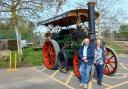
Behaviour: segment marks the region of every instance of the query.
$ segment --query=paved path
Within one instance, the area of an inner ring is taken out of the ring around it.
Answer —
[[[0,69],[0,89],[81,89],[81,88],[77,86],[80,84],[78,77],[77,79],[76,77],[73,71],[74,70],[72,70],[67,73],[62,73],[58,70],[50,70],[44,67],[38,66],[36,67],[20,68],[19,70],[11,72],[8,72],[8,71],[4,69]],[[88,89],[128,89],[128,56],[124,55],[119,55],[119,66],[118,70],[116,74],[112,76],[104,76],[103,85],[104,86],[98,86],[95,79],[94,79],[91,81],[90,81]]]
[[[36,71],[35,67],[30,67],[28,68],[20,68],[19,70],[15,71],[9,72],[6,70],[0,69],[0,89],[67,89],[67,87],[60,84],[57,83],[59,82],[54,81],[48,77],[47,78],[46,74]]]

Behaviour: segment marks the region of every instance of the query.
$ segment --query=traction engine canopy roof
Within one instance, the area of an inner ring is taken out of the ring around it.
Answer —
[[[63,27],[72,25],[76,24],[78,20],[82,23],[83,22],[87,22],[88,20],[88,9],[77,9],[73,10],[66,12],[62,14],[49,19],[45,20],[41,22],[37,23],[38,26],[43,25],[47,26],[51,24],[51,25],[55,26],[59,26]],[[99,16],[99,13],[95,12],[95,18],[96,20]]]

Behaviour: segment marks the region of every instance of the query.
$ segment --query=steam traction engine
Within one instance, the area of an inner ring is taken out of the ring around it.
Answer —
[[[38,23],[37,26],[43,25],[49,28],[48,32],[45,35],[46,39],[43,45],[42,51],[43,57],[43,61],[45,65],[48,69],[55,69],[59,67],[62,68],[67,68],[71,67],[74,68],[75,73],[78,78],[80,78],[79,69],[79,56],[77,52],[80,46],[83,39],[87,36],[89,37],[92,43],[94,42],[95,38],[95,20],[98,19],[100,13],[94,12],[95,3],[93,2],[89,2],[88,5],[88,9],[77,9],[66,12],[62,14],[49,19]],[[107,47],[106,48],[106,62],[104,68],[104,74],[109,75],[113,74],[116,72],[117,68],[117,58],[116,54],[111,48]],[[88,21],[88,27],[86,26],[87,24]]]

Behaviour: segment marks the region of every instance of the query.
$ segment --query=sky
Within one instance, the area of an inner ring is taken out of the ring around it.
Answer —
[[[118,3],[116,1],[115,4],[109,9],[113,11],[113,13],[117,11],[118,11],[122,13],[121,17],[118,18],[122,19],[122,21],[127,22],[128,22],[128,19],[123,19],[127,16],[128,18],[127,14],[128,16],[128,0],[119,0]],[[65,12],[76,8],[77,7],[77,3],[79,3],[81,1],[85,3],[85,4],[90,0],[66,0],[69,2],[65,4],[59,12],[58,14],[61,14]],[[38,30],[36,31],[40,30],[42,33],[42,29],[45,29],[41,27],[37,27]],[[48,16],[43,19],[47,19],[53,16]],[[96,1],[98,0],[94,0]]]
[[[64,5],[59,13],[60,14],[67,11],[74,9],[77,7],[77,3],[82,2],[84,2],[86,5],[89,0],[67,0],[67,4]],[[114,6],[110,8],[113,9],[115,11],[121,8],[127,12],[128,12],[128,0],[116,0],[119,1],[114,3],[116,4],[112,5]],[[94,0],[92,1],[96,1],[98,0]]]

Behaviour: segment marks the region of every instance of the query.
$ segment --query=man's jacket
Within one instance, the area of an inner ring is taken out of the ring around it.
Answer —
[[[89,45],[87,49],[87,58],[88,62],[87,63],[91,65],[93,64],[94,56],[94,52],[95,46],[93,45]],[[84,45],[83,45],[79,48],[78,52],[80,60],[80,64],[85,61],[82,60],[83,56]]]

